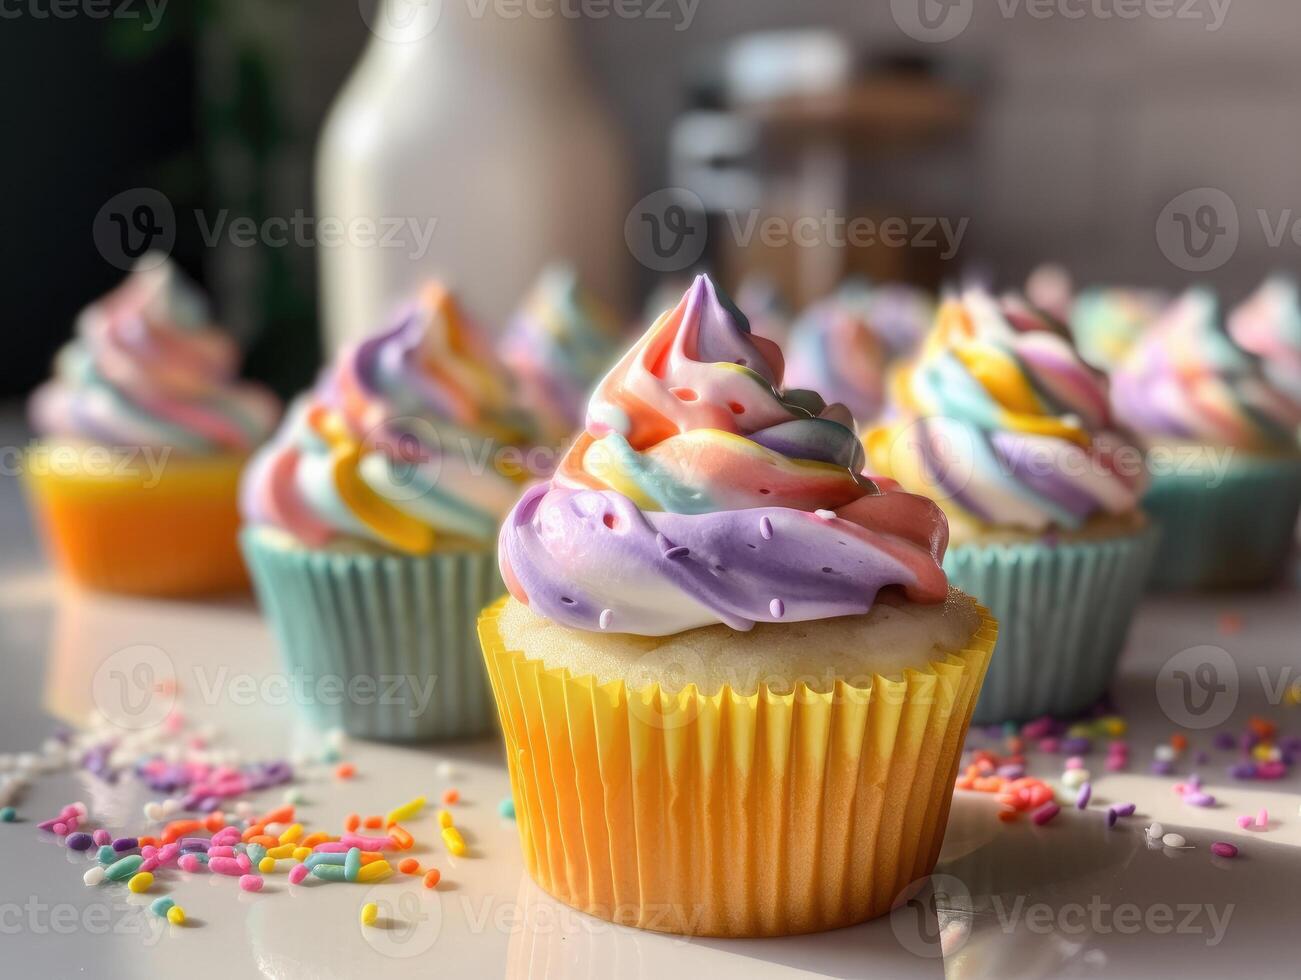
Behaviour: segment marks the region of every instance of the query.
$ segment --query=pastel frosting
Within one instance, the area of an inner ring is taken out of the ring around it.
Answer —
[[[1261,359],[1263,372],[1269,381],[1292,401],[1301,403],[1301,305],[1295,280],[1285,276],[1274,276],[1264,282],[1250,297],[1231,312],[1229,319],[1229,333],[1238,344]]]
[[[534,412],[544,437],[556,442],[568,437],[582,426],[585,403],[594,385],[615,361],[622,347],[621,330],[616,318],[582,287],[573,269],[559,265],[545,269],[509,325],[500,345],[501,358],[520,383],[520,401]]]
[[[892,377],[891,398],[896,420],[865,435],[870,465],[896,479],[906,488],[922,490],[942,501],[951,518],[971,525],[1041,532],[1055,527],[1077,529],[1095,515],[1132,513],[1142,490],[1141,467],[1118,465],[1118,454],[1126,443],[1114,432],[1104,378],[1084,364],[1069,342],[1018,307],[976,288],[944,303],[918,356]]]
[[[356,542],[406,554],[426,554],[447,543],[492,542],[499,521],[513,503],[526,474],[526,426],[510,398],[504,374],[480,332],[441,285],[430,284],[384,330],[341,351],[312,390],[297,399],[282,430],[251,462],[242,481],[242,510],[248,523],[282,529],[309,547],[321,548]]]
[[[845,405],[858,423],[864,424],[875,420],[882,407],[889,349],[867,318],[866,297],[845,289],[809,307],[793,325],[787,344],[788,357],[786,379],[791,385],[817,391],[833,402]]]
[[[56,355],[54,377],[34,392],[28,405],[32,427],[44,437],[71,439],[109,445],[170,448],[190,455],[245,454],[262,442],[275,426],[281,408],[273,395],[262,386],[237,380],[240,353],[234,339],[211,325],[206,301],[170,261],[146,255],[123,283],[79,314],[73,339]]]
[[[1297,427],[1301,422],[1301,403],[1270,383],[1258,358],[1236,345],[1218,316],[1218,302],[1211,291],[1196,286],[1179,297],[1147,331],[1112,374],[1112,401],[1119,418],[1145,439],[1169,439],[1230,446],[1251,450],[1273,450],[1295,448]]]
[[[813,392],[781,389],[784,366],[779,346],[750,333],[746,319],[704,276],[697,278],[675,309],[665,312],[599,384],[589,404],[586,424],[550,482],[528,489],[504,523],[498,544],[503,577],[515,598],[551,620],[573,628],[662,636],[716,623],[747,631],[757,622],[803,621],[866,613],[881,590],[891,586],[917,602],[943,602],[948,586],[939,564],[948,540],[943,512],[927,499],[881,487],[861,474],[864,456],[843,406],[828,406]]]
[[[1164,293],[1154,290],[1113,287],[1095,287],[1081,292],[1076,298],[1070,313],[1070,329],[1082,357],[1091,365],[1103,370],[1112,370],[1136,343],[1147,327],[1157,319],[1170,300]]]

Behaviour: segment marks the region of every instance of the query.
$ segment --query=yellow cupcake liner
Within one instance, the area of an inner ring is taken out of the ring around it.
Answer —
[[[887,912],[907,885],[932,872],[942,842],[962,745],[999,628],[982,606],[980,625],[966,648],[894,680],[878,676],[865,688],[838,682],[833,692],[817,693],[802,685],[784,695],[762,686],[748,697],[724,687],[716,696],[701,696],[692,685],[671,696],[654,684],[630,691],[622,681],[601,684],[505,648],[497,625],[505,598],[487,608],[479,619],[479,634],[501,722],[525,865],[537,884],[562,902],[609,921],[664,932],[723,937],[772,936],[813,932],[855,924]]]

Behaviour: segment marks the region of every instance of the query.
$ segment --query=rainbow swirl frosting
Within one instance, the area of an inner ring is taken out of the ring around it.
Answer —
[[[499,540],[500,569],[514,597],[542,615],[572,628],[663,636],[718,622],[745,631],[758,622],[802,621],[865,613],[885,586],[897,587],[913,601],[942,602],[948,585],[939,564],[947,542],[947,525],[939,508],[924,498],[881,488],[860,474],[864,456],[843,406],[826,406],[814,392],[782,390],[783,358],[776,344],[751,334],[744,319],[704,276],[697,278],[676,308],[663,314],[596,388],[589,405],[587,423],[550,482],[527,490],[506,521]]]
[[[520,383],[520,401],[535,413],[544,437],[556,441],[566,438],[583,425],[583,408],[594,384],[616,359],[622,346],[618,321],[582,288],[573,270],[565,266],[553,266],[544,271],[510,324],[500,344],[501,358]]]
[[[32,427],[43,436],[133,447],[166,447],[192,455],[245,454],[263,441],[273,428],[281,410],[275,397],[261,386],[236,380],[240,356],[234,340],[211,325],[205,300],[171,263],[149,254],[120,286],[79,314],[75,337],[57,354],[54,378],[35,391],[28,406]]]
[[[906,488],[922,490],[943,501],[947,512],[962,527],[996,527],[1038,532],[1056,527],[1077,529],[1095,515],[1132,513],[1142,489],[1141,457],[1112,431],[1105,380],[1083,363],[1067,340],[979,289],[944,303],[918,357],[894,375],[890,392],[897,421],[869,432],[864,440],[874,471],[889,473]],[[1135,465],[1123,465],[1122,449]]]
[[[1264,451],[1295,448],[1297,427],[1301,422],[1301,404],[1268,382],[1257,358],[1236,346],[1219,320],[1217,298],[1205,288],[1193,288],[1182,294],[1148,330],[1112,374],[1112,400],[1117,416],[1143,438],[1180,440]]]
[[[1263,283],[1253,295],[1231,312],[1229,320],[1229,332],[1241,347],[1261,358],[1263,371],[1267,379],[1293,402],[1301,403],[1301,303],[1296,282],[1289,277],[1275,276]]]
[[[818,391],[833,402],[845,405],[857,423],[873,422],[882,408],[888,348],[866,319],[865,305],[844,290],[810,307],[796,321],[788,338],[786,379],[791,385]]]
[[[344,542],[363,543],[406,554],[426,554],[447,543],[491,542],[499,520],[514,502],[525,471],[525,429],[488,346],[445,289],[432,283],[383,331],[342,351],[314,388],[296,401],[282,430],[251,462],[241,485],[242,509],[248,523],[285,530],[309,547],[333,546]]]
[[[1169,302],[1169,297],[1159,291],[1111,287],[1087,289],[1077,296],[1071,310],[1070,329],[1082,357],[1091,365],[1103,370],[1111,370],[1121,362],[1149,325],[1155,321]]]

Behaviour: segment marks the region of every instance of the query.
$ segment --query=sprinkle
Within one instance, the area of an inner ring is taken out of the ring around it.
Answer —
[[[338,765],[334,772],[337,778],[345,780],[350,779],[355,775],[355,765],[345,762]]]
[[[141,894],[148,890],[152,885],[154,881],[154,877],[152,873],[148,871],[140,871],[128,880],[128,888],[132,893]]]
[[[1254,823],[1257,828],[1264,828],[1268,827],[1269,821],[1268,811],[1266,809],[1262,808],[1255,817]]]
[[[105,870],[103,866],[97,865],[88,869],[83,876],[83,880],[86,885],[91,886],[96,885],[103,881],[105,877]]]
[[[269,874],[274,873],[276,866],[276,859],[266,856],[261,859],[257,865],[259,871],[263,874]]]
[[[412,835],[398,824],[393,824],[389,829],[389,835],[395,846],[400,850],[410,850],[414,845],[414,839]]]
[[[17,816],[16,808],[10,806],[6,806],[0,809],[0,822],[10,823],[15,821]]]
[[[357,882],[361,867],[361,850],[357,847],[351,847],[345,856],[344,867],[345,876],[348,881]]]
[[[675,546],[662,553],[662,557],[667,560],[674,560],[687,557],[690,553],[689,547],[684,546]]]
[[[1136,804],[1132,803],[1124,803],[1122,804],[1116,804],[1112,807],[1120,817],[1128,817],[1133,815],[1136,811]]]
[[[1035,811],[1032,816],[1032,820],[1035,825],[1041,826],[1046,824],[1056,817],[1060,811],[1060,806],[1054,802],[1048,802]]]
[[[440,880],[441,874],[437,868],[431,868],[425,875],[423,881],[424,887],[428,889],[434,889]]]
[[[1235,858],[1239,852],[1238,848],[1232,843],[1222,841],[1218,841],[1211,844],[1210,850],[1217,856],[1227,858]]]
[[[1076,799],[1075,804],[1078,809],[1085,810],[1091,797],[1091,783],[1085,781],[1080,787]]]
[[[454,805],[460,801],[460,794],[458,789],[454,788],[449,788],[442,794],[442,802],[447,805]]]
[[[376,860],[362,866],[357,879],[360,882],[369,882],[381,880],[389,876],[392,872],[392,867],[384,860]]]
[[[1106,823],[1109,828],[1114,827],[1117,822],[1118,816],[1117,810],[1113,807],[1109,807],[1106,816]]]
[[[264,882],[263,878],[257,875],[249,874],[245,874],[239,878],[239,886],[243,891],[250,892],[257,892],[262,890]]]
[[[759,523],[760,536],[765,540],[773,540],[773,526],[770,517],[766,516],[761,516]]]
[[[607,630],[612,622],[613,613],[612,609],[607,608],[602,610],[599,617],[599,628],[602,630]]]
[[[300,862],[304,861],[312,852],[312,848],[307,846],[299,846],[294,849],[291,856],[293,860]]]
[[[347,816],[344,823],[345,829],[349,832],[354,832],[360,827],[361,821],[360,815],[356,813],[352,813]]]
[[[467,850],[466,844],[462,836],[457,828],[453,826],[442,829],[441,835],[448,850],[453,856],[463,856]]]
[[[826,509],[819,509],[815,510],[815,516],[825,521],[829,521],[834,519],[838,516],[834,511]]]
[[[437,821],[440,828],[446,828],[454,825],[453,815],[448,810],[439,810],[437,814]]]
[[[180,926],[184,924],[186,920],[186,916],[183,908],[177,905],[174,905],[167,910],[166,916],[169,923],[176,926]]]
[[[399,871],[405,874],[415,875],[420,873],[420,866],[418,860],[412,857],[409,857],[402,860],[398,865]]]
[[[92,837],[93,843],[98,846],[102,846],[111,843],[111,835],[105,828],[99,828],[93,832]]]
[[[304,795],[300,789],[296,788],[289,788],[284,794],[282,798],[284,803],[295,805],[301,804],[306,801]]]
[[[175,903],[171,897],[167,896],[161,896],[153,901],[150,906],[150,909],[153,914],[161,918],[166,918],[169,910],[174,907]]]
[[[779,598],[774,598],[770,601],[769,610],[772,616],[779,619],[783,617],[785,612],[784,602]]]
[[[89,849],[93,844],[92,836],[86,833],[78,832],[68,836],[65,843],[70,849],[78,851],[84,851]]]
[[[1154,839],[1161,839],[1165,832],[1163,827],[1160,823],[1154,822],[1146,829],[1147,837]]]
[[[363,822],[363,826],[368,829],[380,829],[384,824],[384,820],[379,814],[367,816]]]
[[[1091,774],[1088,769],[1079,768],[1077,769],[1069,769],[1064,772],[1062,778],[1062,784],[1068,788],[1075,789],[1087,782],[1091,779]]]
[[[131,855],[124,857],[105,868],[105,877],[112,881],[120,881],[128,879],[138,871],[140,864],[144,861],[140,855]]]
[[[1189,846],[1185,838],[1181,835],[1177,833],[1168,833],[1161,836],[1161,841],[1164,846],[1175,848],[1184,848]]]
[[[419,796],[389,811],[385,819],[385,824],[390,825],[415,818],[419,814],[426,804],[426,796]]]
[[[363,925],[372,925],[377,921],[378,915],[378,907],[375,903],[371,902],[366,904],[361,908],[360,920]]]
[[[1194,806],[1203,807],[1209,807],[1214,805],[1216,801],[1214,796],[1202,792],[1196,791],[1185,794],[1182,798],[1184,803]]]
[[[498,813],[502,818],[507,819],[514,820],[516,816],[514,800],[508,797],[500,801],[498,808]]]
[[[341,865],[333,864],[317,864],[310,868],[311,874],[315,877],[328,881],[337,882],[347,881],[345,870]]]
[[[308,874],[310,870],[306,864],[298,864],[291,869],[288,878],[290,883],[296,885],[301,883]]]

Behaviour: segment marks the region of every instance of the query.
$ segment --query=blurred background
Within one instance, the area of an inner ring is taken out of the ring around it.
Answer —
[[[288,394],[309,382],[326,347],[374,328],[390,304],[420,276],[445,274],[488,325],[499,328],[548,259],[571,260],[590,287],[632,322],[660,283],[704,266],[732,287],[759,275],[797,308],[853,274],[930,286],[976,274],[1000,286],[1017,285],[1044,259],[1064,263],[1079,283],[1118,282],[1173,288],[1205,278],[1236,301],[1268,271],[1297,265],[1301,198],[1290,175],[1301,156],[1300,71],[1294,52],[1301,7],[1285,0],[894,0],[868,4],[823,0],[357,0],[8,0],[0,10],[0,77],[7,148],[0,171],[10,192],[2,247],[9,349],[0,362],[0,397],[13,403],[42,379],[81,307],[115,283],[145,248],[163,249],[210,290],[221,318],[248,347],[248,372]]]

